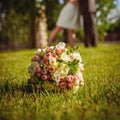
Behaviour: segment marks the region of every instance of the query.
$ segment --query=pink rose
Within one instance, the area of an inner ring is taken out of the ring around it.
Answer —
[[[52,57],[57,59],[59,57],[55,54],[52,54]]]
[[[41,62],[41,64],[48,65],[48,61],[46,59],[42,59]]]
[[[46,54],[45,53],[44,58],[45,60],[49,60],[51,57],[51,53],[50,52]]]
[[[42,79],[45,80],[47,80],[47,75],[42,75]]]
[[[51,66],[49,68],[49,72],[54,72],[55,69]]]
[[[39,78],[41,78],[41,73],[37,73],[36,77],[37,76]]]
[[[40,59],[40,57],[36,56],[35,56],[30,60],[33,62],[38,62]]]
[[[59,54],[61,54],[63,51],[63,49],[56,49],[56,53]]]
[[[74,76],[70,75],[69,74],[66,78],[67,82],[71,82],[70,83],[74,82]]]
[[[49,75],[47,75],[48,80],[52,80],[52,77]]]
[[[60,82],[59,81],[59,86],[61,89],[65,89],[66,87],[66,82],[64,81]]]
[[[41,71],[41,67],[40,69],[39,65],[38,65],[34,67],[34,71],[36,72],[40,72]]]
[[[47,70],[45,69],[41,69],[41,73],[43,74],[47,74]]]
[[[60,82],[65,81],[65,79],[64,78],[60,78]]]
[[[67,86],[71,89],[73,87],[73,83],[68,83]]]
[[[79,76],[78,75],[74,75],[74,80],[76,80],[74,81],[79,80]]]

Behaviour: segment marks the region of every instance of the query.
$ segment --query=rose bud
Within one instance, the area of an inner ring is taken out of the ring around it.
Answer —
[[[49,75],[47,75],[48,80],[52,80],[52,77]]]
[[[59,82],[59,87],[62,89],[66,88],[66,82],[64,80],[63,82]]]
[[[47,80],[47,75],[42,75],[42,79],[45,80]]]
[[[71,82],[70,83],[74,82],[74,77],[70,75],[66,77],[67,82]]]
[[[34,56],[31,60],[32,62],[36,62],[40,59],[39,58],[38,56]]]
[[[38,65],[34,67],[34,71],[36,72],[40,72],[41,71],[41,67],[40,69],[39,65]]]
[[[41,64],[48,65],[48,61],[44,59],[42,59],[41,62]]]
[[[41,78],[41,73],[37,73],[36,77],[37,76],[39,78]]]
[[[47,70],[45,69],[41,69],[41,73],[43,74],[47,74]]]
[[[74,87],[73,86],[73,83],[69,83],[66,85],[70,88]]]
[[[49,68],[49,72],[54,72],[55,69],[51,66]]]
[[[65,81],[65,79],[64,78],[60,78],[60,82]]]
[[[55,54],[52,54],[52,58],[53,57],[57,59],[59,57]]]
[[[79,78],[77,75],[76,75],[74,75],[74,79],[75,81],[80,79]]]
[[[56,53],[59,54],[60,54],[64,51],[61,49],[56,49]]]

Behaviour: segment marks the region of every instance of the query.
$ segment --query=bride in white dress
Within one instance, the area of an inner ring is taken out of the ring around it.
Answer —
[[[79,11],[78,0],[69,0],[69,2],[67,2],[67,3],[62,9],[60,13],[57,21],[56,26],[51,33],[51,34],[48,40],[48,45],[50,45],[52,41],[62,29],[67,29],[68,35],[67,34],[69,45],[70,43],[71,47],[74,47],[75,43],[76,36],[75,34],[75,30],[80,28],[80,18]]]

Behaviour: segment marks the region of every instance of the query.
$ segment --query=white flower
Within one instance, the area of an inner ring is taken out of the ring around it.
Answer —
[[[66,44],[63,42],[61,42],[57,44],[56,47],[58,49],[65,49]]]
[[[79,77],[77,78],[79,78],[77,82],[76,80],[76,83],[77,85],[79,80],[79,84],[82,86],[84,86],[84,82],[83,75],[80,71],[75,74]]]
[[[76,74],[78,77],[81,82],[83,80],[83,76],[82,72],[78,71]]]
[[[32,62],[34,63],[28,65],[28,71],[31,75],[34,74],[34,69],[33,68],[38,65],[40,65],[36,62]]]
[[[80,61],[81,63],[82,61],[82,57],[81,59],[80,53],[76,52],[72,53],[71,57],[74,59],[76,59]]]
[[[48,48],[53,49],[54,49],[54,46],[51,46]]]
[[[35,50],[35,54],[39,54],[42,50],[38,48],[36,52]]]
[[[30,74],[34,73],[34,71],[32,65],[29,65],[28,67],[28,71]]]
[[[77,79],[75,82],[76,85],[80,83],[80,79]]]
[[[49,64],[52,66],[57,66],[58,64],[55,58],[51,57],[50,61],[49,59]]]
[[[75,85],[73,88],[73,93],[76,93],[79,89],[79,85]]]
[[[83,81],[79,83],[81,84],[79,85],[84,86],[84,82]]]
[[[81,71],[84,71],[84,64],[79,63],[79,67]]]
[[[71,60],[69,55],[65,54],[67,53],[62,53],[62,54],[60,58],[64,61],[70,61]]]
[[[42,49],[38,48],[36,52],[35,50],[35,54],[39,54],[41,52],[46,52],[46,48]]]
[[[53,74],[52,74],[55,81],[59,82],[59,78],[64,77],[66,77],[68,73],[70,68],[65,64],[62,63],[58,68],[58,70],[57,68]]]

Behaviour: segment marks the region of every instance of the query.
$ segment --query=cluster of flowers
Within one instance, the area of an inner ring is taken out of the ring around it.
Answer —
[[[70,50],[66,48],[66,44],[62,42],[61,42],[55,46],[53,46],[47,47],[43,49],[39,49],[36,51],[36,55],[31,59],[32,63],[29,65],[28,70],[29,74],[30,72],[30,79],[33,83],[35,82],[39,82],[37,83],[41,84],[45,81],[49,82],[53,82],[56,84],[57,88],[61,90],[72,89],[75,91],[77,91],[78,90],[80,85],[83,86],[84,84],[83,75],[84,67],[82,63],[82,59],[79,53],[74,51],[72,52],[70,52]]]

